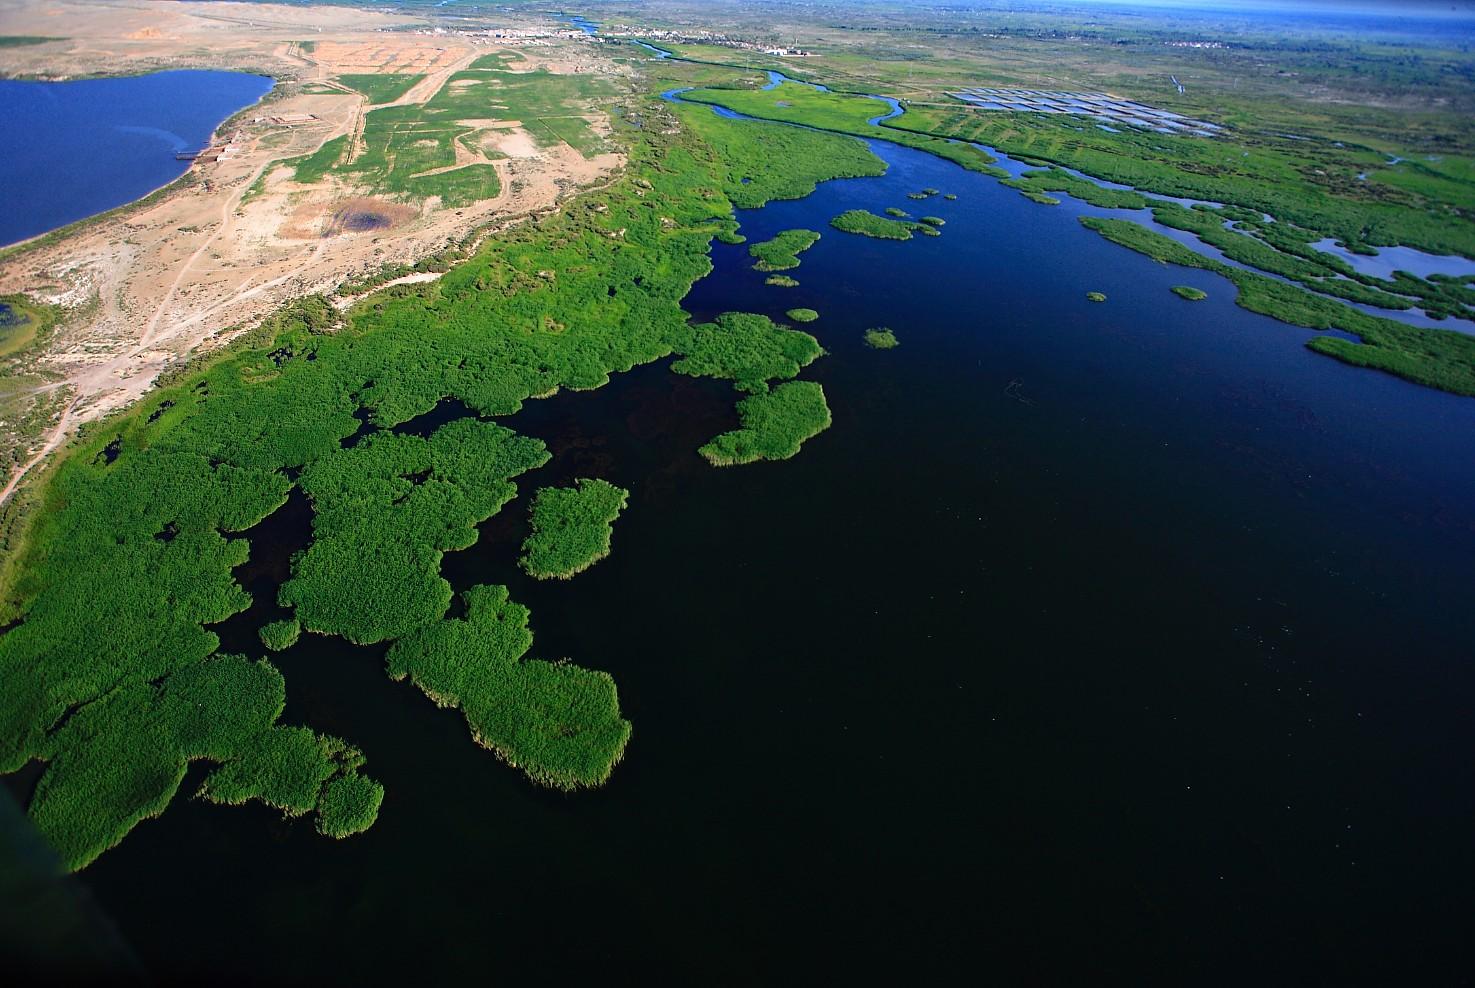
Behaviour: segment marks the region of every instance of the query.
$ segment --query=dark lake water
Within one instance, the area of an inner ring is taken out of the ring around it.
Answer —
[[[235,72],[179,70],[132,77],[56,82],[0,80],[0,118],[5,121],[7,136],[0,158],[0,245],[16,242],[137,199],[183,174],[189,162],[174,160],[175,152],[200,150],[223,119],[264,97],[273,84],[269,78]]]
[[[789,462],[712,470],[693,451],[735,421],[728,387],[642,367],[600,390],[533,403],[509,425],[547,440],[556,456],[444,571],[456,586],[505,581],[533,613],[537,657],[565,657],[614,674],[635,736],[607,788],[570,796],[538,790],[470,741],[463,719],[382,674],[382,652],[309,637],[279,659],[289,686],[287,716],[360,744],[388,794],[377,826],[356,839],[333,843],[263,807],[223,808],[181,798],[81,876],[150,969],[175,977],[374,983],[411,969],[420,980],[555,981],[593,972],[607,982],[749,984],[901,974],[914,984],[960,966],[990,980],[1212,983],[1451,983],[1468,975],[1475,872],[1470,574],[1475,540],[1475,404],[1306,352],[1308,333],[1236,308],[1226,280],[1157,264],[1079,227],[1080,206],[1038,207],[991,180],[919,153],[879,144],[889,176],[827,183],[812,197],[741,214],[751,241],[794,226],[823,231],[787,289],[765,286],[743,247],[715,246],[716,271],[690,293],[691,311],[818,309],[811,331],[830,352],[803,374],[824,384],[835,423]],[[632,490],[610,557],[571,582],[532,583],[513,566],[531,490],[578,476],[603,476]],[[251,651],[291,552],[306,544],[310,514],[299,495],[254,535],[253,561],[238,573],[259,604],[221,629],[227,648]],[[946,218],[944,236],[895,244],[842,234],[827,225],[842,209],[896,206]],[[861,333],[889,325],[902,343],[893,351],[866,350]],[[914,203],[904,195],[929,185],[960,198]],[[1208,291],[1202,304],[1169,294],[1176,283]]]

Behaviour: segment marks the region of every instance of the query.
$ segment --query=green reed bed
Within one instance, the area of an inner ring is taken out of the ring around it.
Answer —
[[[574,488],[542,488],[531,501],[530,516],[531,532],[524,543],[520,564],[524,571],[538,579],[569,579],[609,555],[614,521],[628,503],[628,492],[601,479],[579,479]]]
[[[699,450],[710,463],[719,466],[741,465],[761,460],[782,460],[796,455],[805,441],[830,427],[831,417],[822,388],[817,382],[792,381],[779,385],[770,392],[753,395],[738,402],[738,409],[741,425],[739,429],[718,436]]]
[[[821,235],[817,232],[805,229],[793,229],[780,232],[770,240],[751,245],[749,249],[750,255],[757,259],[754,268],[759,271],[772,272],[788,270],[799,266],[800,260],[797,255],[811,247],[821,239]]]
[[[631,733],[631,724],[621,717],[616,687],[609,674],[584,669],[568,663],[523,659],[533,641],[527,608],[510,601],[505,586],[478,586],[464,592],[465,618],[444,619],[423,627],[395,643],[387,655],[388,674],[395,680],[409,679],[440,706],[461,709],[475,739],[539,784],[566,790],[602,784],[622,755]]]
[[[215,626],[253,604],[233,573],[252,556],[244,537],[300,487],[313,503],[313,542],[296,558],[277,598],[302,628],[359,642],[395,640],[391,664],[443,699],[468,675],[463,707],[477,737],[534,777],[555,785],[594,784],[606,777],[629,735],[609,677],[563,664],[507,661],[478,680],[492,631],[510,606],[473,595],[466,619],[446,620],[452,590],[439,573],[440,555],[475,541],[477,525],[514,495],[513,477],[547,458],[541,443],[475,418],[458,419],[427,436],[389,431],[452,398],[483,417],[512,415],[530,397],[603,385],[613,373],[672,355],[761,391],[768,376],[790,376],[820,352],[812,338],[757,321],[704,330],[690,326],[679,302],[710,268],[709,243],[734,225],[732,189],[753,206],[772,195],[801,195],[819,181],[882,165],[854,138],[719,119],[703,108],[671,107],[652,97],[631,105],[660,126],[619,125],[629,164],[616,181],[486,242],[435,282],[369,296],[342,316],[321,298],[294,303],[223,351],[179,365],[138,405],[89,429],[47,475],[12,543],[2,619],[17,622],[0,640],[0,773],[45,762],[28,813],[72,869],[83,866],[171,802],[191,760],[215,765],[205,795],[225,802],[259,799],[290,813],[316,812],[323,833],[345,835],[371,824],[382,793],[348,743],[277,723],[286,695],[280,676],[270,664],[219,654]],[[783,451],[763,410],[783,400],[767,395],[747,412],[748,428],[774,456]],[[536,88],[515,93],[534,111]]]
[[[862,339],[866,346],[872,349],[891,349],[899,346],[899,341],[891,329],[884,327],[866,329]]]
[[[889,219],[861,209],[853,209],[840,214],[831,220],[831,225],[844,232],[880,239],[901,240],[909,240],[922,224]]]

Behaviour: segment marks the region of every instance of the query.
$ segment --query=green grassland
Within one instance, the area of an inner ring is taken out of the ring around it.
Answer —
[[[520,564],[526,573],[538,579],[568,579],[593,565],[610,553],[613,523],[628,503],[628,492],[601,479],[579,479],[575,488],[545,488],[538,491],[531,504],[529,515],[531,531],[524,543]]]
[[[390,103],[406,94],[411,88],[426,77],[422,74],[348,74],[335,77],[335,81],[364,95],[371,105]]]
[[[760,271],[773,272],[788,270],[799,266],[800,261],[797,255],[811,247],[821,239],[819,232],[803,229],[795,229],[781,232],[769,241],[751,245],[749,249],[750,255],[758,259],[753,268]]]
[[[1207,293],[1197,288],[1190,286],[1177,285],[1171,288],[1172,292],[1182,298],[1189,301],[1201,301],[1207,298]]]
[[[835,92],[823,92],[795,83],[784,83],[771,90],[698,89],[682,95],[689,101],[723,106],[756,118],[801,124],[815,128],[869,138],[879,138],[930,152],[971,170],[1006,178],[1008,174],[995,167],[990,156],[966,144],[952,143],[945,139],[871,124],[869,120],[886,112],[888,106],[872,98]]]
[[[865,162],[868,151],[847,137],[724,121],[705,110],[634,97],[616,135],[628,150],[628,168],[614,183],[491,240],[433,282],[372,295],[342,316],[320,297],[297,302],[224,351],[180,366],[137,406],[87,430],[33,493],[28,528],[14,533],[3,620],[18,622],[0,640],[0,773],[45,762],[29,813],[72,868],[81,867],[168,805],[192,761],[213,765],[204,794],[225,803],[258,799],[291,814],[315,812],[319,831],[340,836],[370,825],[383,794],[350,744],[280,720],[284,686],[269,663],[219,655],[216,625],[252,604],[232,572],[252,556],[246,533],[302,489],[314,511],[312,543],[295,560],[278,599],[301,628],[367,642],[394,639],[388,671],[412,678],[438,702],[460,706],[478,739],[537,780],[560,786],[595,784],[608,775],[629,734],[609,677],[562,663],[527,662],[497,629],[522,626],[513,607],[489,588],[468,592],[466,617],[447,619],[452,590],[438,571],[440,554],[474,542],[477,524],[514,496],[513,477],[547,456],[540,443],[474,417],[457,420],[425,436],[392,430],[454,398],[482,417],[512,415],[528,398],[603,385],[610,374],[676,354],[687,373],[713,373],[758,391],[769,378],[791,376],[819,352],[814,339],[751,317],[693,328],[679,305],[694,281],[710,270],[709,245],[733,220],[732,175],[752,177],[745,189],[795,193]],[[741,430],[710,443],[720,462],[787,456],[830,419],[818,385],[790,383],[740,403]]]

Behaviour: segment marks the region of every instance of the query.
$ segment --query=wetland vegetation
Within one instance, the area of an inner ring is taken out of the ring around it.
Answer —
[[[862,209],[851,209],[831,219],[831,225],[844,232],[880,239],[901,240],[910,240],[921,224],[886,218]]]
[[[476,526],[515,496],[514,477],[548,458],[542,443],[476,417],[509,415],[534,396],[601,386],[610,374],[676,354],[682,372],[721,376],[756,394],[739,406],[743,429],[709,443],[714,462],[786,457],[829,420],[818,385],[787,384],[767,392],[767,379],[791,377],[820,351],[814,339],[752,315],[693,328],[678,303],[709,268],[708,243],[734,224],[732,189],[751,207],[770,195],[800,195],[824,179],[883,168],[863,144],[848,137],[734,121],[649,98],[636,99],[618,134],[630,159],[623,178],[491,240],[435,281],[369,296],[341,317],[324,299],[310,298],[289,307],[231,348],[178,367],[147,400],[86,433],[18,514],[12,514],[4,618],[16,624],[0,639],[0,773],[45,762],[28,812],[71,868],[82,867],[170,803],[193,760],[213,764],[204,792],[222,803],[258,799],[290,815],[315,813],[321,832],[342,836],[371,824],[382,793],[350,743],[278,722],[285,700],[282,678],[268,662],[221,655],[215,626],[253,603],[231,572],[252,554],[244,534],[278,509],[295,487],[308,495],[313,511],[312,539],[279,591],[280,621],[356,642],[392,641],[389,671],[463,711],[476,739],[540,782],[562,787],[596,784],[608,776],[630,733],[609,676],[562,663],[524,661],[526,613],[495,587],[465,592],[466,616],[447,619],[454,589],[439,573],[440,556],[476,541]],[[530,120],[561,102],[568,87],[601,84],[580,78],[530,79],[503,80]],[[458,400],[474,413],[422,435],[411,426],[445,399]],[[265,633],[273,646],[290,637],[284,625]]]
[[[1200,301],[1204,300],[1208,297],[1206,292],[1194,287],[1181,285],[1171,287],[1172,292],[1182,298],[1189,301]]]
[[[771,240],[751,245],[749,249],[750,255],[757,259],[754,268],[759,271],[770,272],[784,271],[799,266],[800,260],[797,255],[817,243],[822,236],[817,232],[803,229],[796,229],[781,232]]]
[[[627,505],[629,492],[600,479],[579,479],[575,488],[541,488],[532,500],[529,514],[531,531],[524,543],[520,564],[525,572],[537,579],[569,579],[609,555],[614,521]]]
[[[830,426],[831,418],[822,387],[816,382],[791,381],[777,386],[771,391],[750,396],[737,403],[741,427],[737,430],[719,435],[700,449],[701,454],[716,466],[742,465],[761,460],[782,460],[796,455],[804,442]]]
[[[511,601],[504,586],[474,586],[463,593],[464,617],[448,618],[426,625],[396,642],[387,653],[387,671],[393,680],[409,679],[439,706],[460,709],[475,739],[537,783],[564,790],[598,785],[606,780],[622,756],[632,727],[621,715],[614,680],[606,673],[588,670],[569,663],[524,659],[533,642],[528,609]]]
[[[865,330],[863,336],[863,341],[867,347],[874,349],[891,349],[898,346],[899,342],[893,331],[886,327],[878,327]]]

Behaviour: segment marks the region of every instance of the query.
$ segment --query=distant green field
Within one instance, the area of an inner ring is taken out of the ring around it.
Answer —
[[[335,81],[365,95],[371,104],[382,104],[392,102],[401,97],[426,77],[422,74],[349,74],[337,76]]]
[[[67,40],[61,37],[13,35],[0,35],[0,48],[17,47],[37,45],[55,41]]]

